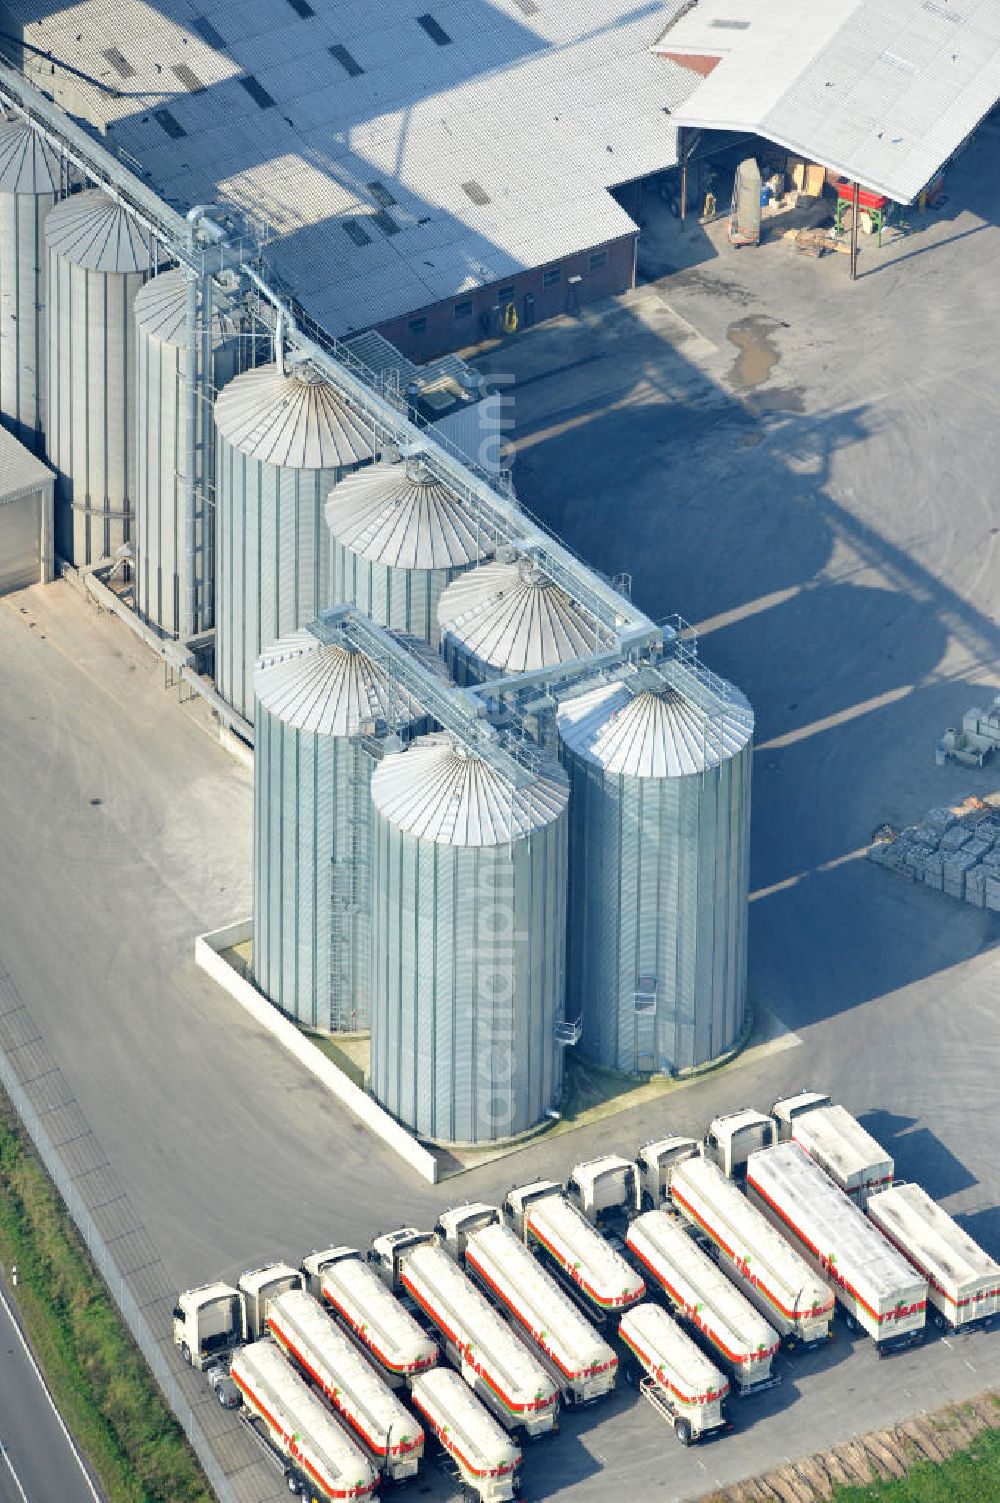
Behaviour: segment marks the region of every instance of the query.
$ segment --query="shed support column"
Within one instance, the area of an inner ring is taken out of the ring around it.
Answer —
[[[853,282],[857,277],[858,231],[859,207],[859,184],[856,180],[853,185],[853,196],[850,253],[850,278]]]
[[[189,270],[186,290],[185,419],[184,509],[180,547],[180,607],[179,636],[184,642],[204,629],[206,621],[206,534],[202,526],[202,547],[199,554],[199,520],[207,503],[207,476],[205,472],[205,447],[199,427],[203,410],[207,412],[210,395],[208,388],[210,366],[211,278]]]
[[[679,151],[681,166],[680,211],[680,221],[686,220],[688,168],[687,131],[682,126],[679,131]]]

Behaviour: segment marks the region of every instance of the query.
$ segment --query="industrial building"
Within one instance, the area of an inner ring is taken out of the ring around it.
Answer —
[[[53,579],[54,474],[41,460],[4,429],[0,427],[0,594]]]

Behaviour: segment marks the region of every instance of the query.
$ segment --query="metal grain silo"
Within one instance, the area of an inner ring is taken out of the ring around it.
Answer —
[[[371,424],[351,408],[331,386],[303,366],[285,375],[272,363],[243,373],[224,387],[214,406],[218,440],[216,470],[216,684],[223,697],[249,721],[253,716],[253,668],[256,657],[281,636],[308,623],[329,603],[329,543],[324,517],[326,497],[346,469],[373,458],[375,442]]]
[[[369,788],[382,737],[418,722],[421,712],[374,661],[318,622],[278,640],[256,661],[253,973],[257,985],[284,1011],[304,1024],[323,1030],[352,1031],[369,1027],[371,956],[371,825]]]
[[[57,474],[56,505],[57,553],[78,566],[100,561],[131,540],[136,482],[136,406],[134,297],[154,267],[155,251],[145,230],[102,191],[86,190],[55,205],[44,224],[48,258],[46,295],[48,346],[45,422],[46,455]]]
[[[439,599],[438,612],[442,651],[458,683],[467,684],[552,666],[593,654],[600,646],[594,619],[528,558],[509,555],[467,572],[452,583]]]
[[[188,278],[178,269],[153,277],[136,296],[138,408],[135,543],[138,611],[144,619],[171,636],[212,626],[214,603],[214,519],[201,497],[193,519],[188,516],[187,467],[187,374]],[[210,384],[213,391],[225,385],[240,369],[240,341],[227,298],[218,292],[212,299],[207,334],[196,324],[200,359],[205,351],[211,360]],[[196,442],[210,477],[212,440],[211,413],[200,407]],[[185,610],[184,589],[193,595]]]
[[[567,865],[567,777],[554,758],[540,757],[525,786],[516,787],[488,758],[441,732],[417,739],[406,752],[384,758],[372,777],[374,884],[371,1080],[373,1095],[419,1135],[439,1141],[481,1143],[505,1139],[530,1129],[559,1101],[562,1078],[561,1046],[556,1041],[556,1023],[563,1020]]]
[[[380,463],[345,479],[331,494],[325,514],[332,538],[332,586],[334,602],[358,605],[378,623],[406,631],[438,644],[437,604],[443,591],[459,573],[493,553],[493,546],[455,494],[413,459],[395,463]]]
[[[746,998],[748,862],[753,713],[735,688],[695,667],[671,661],[659,669],[640,669],[561,703],[558,715],[559,736],[571,783],[571,886],[569,916],[567,1009],[584,1021],[580,1051],[603,1066],[626,1072],[684,1069],[719,1056],[737,1041],[744,1021]]]
[[[5,425],[26,446],[37,452],[42,446],[45,351],[45,267],[44,224],[60,193],[61,163],[57,153],[24,122],[0,122],[0,411]]]

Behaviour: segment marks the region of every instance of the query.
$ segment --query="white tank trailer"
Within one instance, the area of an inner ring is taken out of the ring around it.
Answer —
[[[283,1293],[304,1288],[304,1280],[301,1272],[282,1262],[275,1262],[241,1273],[237,1283],[243,1305],[243,1339],[247,1342],[257,1341],[265,1336],[267,1316],[271,1301]]]
[[[469,1387],[478,1394],[508,1430],[522,1428],[530,1438],[552,1432],[558,1425],[559,1387],[433,1236],[407,1228],[376,1239],[369,1255],[386,1280],[405,1289],[442,1336],[446,1353]]]
[[[416,1476],[424,1447],[424,1434],[403,1405],[314,1298],[303,1290],[293,1290],[270,1301],[266,1323],[270,1334],[292,1362],[317,1387],[352,1432],[352,1437],[387,1481],[398,1482]]]
[[[435,1229],[444,1244],[464,1265],[467,1272],[520,1328],[548,1367],[561,1390],[564,1401],[575,1404],[588,1404],[610,1393],[616,1384],[618,1358],[566,1293],[540,1265],[510,1227],[500,1224],[500,1212],[494,1207],[471,1204],[443,1213]]]
[[[645,1374],[640,1385],[641,1392],[659,1413],[671,1423],[678,1438],[685,1445],[726,1424],[722,1404],[730,1390],[729,1382],[700,1349],[662,1307],[645,1301],[623,1315],[619,1325],[619,1336]]]
[[[45,220],[63,190],[63,171],[59,155],[23,120],[10,120],[0,123],[0,414],[6,427],[33,453],[43,448],[43,411],[45,380],[46,263],[44,233]]]
[[[157,264],[158,252],[145,231],[115,202],[95,188],[62,200],[48,213],[44,229],[48,258],[46,291],[48,352],[46,368],[45,447],[47,459],[56,473],[56,548],[60,556],[79,567],[111,557],[132,541],[137,477],[137,432],[136,333],[133,310],[136,295]]]
[[[825,1280],[844,1309],[849,1327],[858,1327],[871,1335],[879,1354],[921,1338],[925,1323],[927,1284],[798,1144],[790,1142],[752,1154],[747,1165],[747,1192],[750,1199]]]
[[[529,1248],[537,1248],[592,1320],[601,1325],[643,1298],[646,1286],[635,1271],[566,1197],[558,1183],[542,1180],[509,1190],[502,1209],[506,1221]]]
[[[540,756],[519,787],[487,758],[445,732],[419,737],[403,753],[385,756],[371,776],[374,854],[371,1079],[374,1097],[411,1130],[433,1141],[474,1144],[502,1141],[528,1131],[558,1106],[562,1085],[562,1051],[556,1027],[564,1018],[568,782],[555,758]]]
[[[743,1392],[771,1385],[773,1360],[780,1347],[780,1339],[773,1328],[725,1276],[719,1267],[697,1243],[683,1222],[661,1208],[641,1215],[630,1226],[626,1243],[634,1258],[685,1320],[707,1338]]]
[[[135,499],[135,556],[137,608],[141,618],[169,637],[191,636],[211,628],[214,618],[214,520],[210,500],[213,488],[214,456],[211,411],[198,402],[194,462],[200,481],[192,510],[188,492],[188,346],[189,294],[193,299],[197,370],[207,375],[207,388],[212,398],[242,367],[240,332],[227,296],[213,284],[207,307],[197,279],[193,289],[181,270],[170,270],[152,278],[137,294],[134,307],[137,342],[137,479]]]
[[[737,1044],[745,1021],[748,872],[753,714],[745,698],[731,686],[696,667],[669,658],[659,667],[631,668],[585,692],[560,696],[557,720],[561,756],[571,780],[570,830],[571,870],[567,991],[582,1007],[581,1052],[602,1066],[631,1074],[676,1073],[715,1059]]]
[[[484,564],[460,576],[442,594],[437,607],[441,647],[455,680],[463,686],[496,677],[536,671],[593,655],[608,642],[592,616],[553,581],[531,560],[505,548],[494,562]]]
[[[455,495],[414,457],[394,463],[381,462],[345,478],[331,493],[325,512],[332,548],[332,598],[336,603],[355,604],[380,624],[405,631],[438,646],[437,606],[442,593],[458,575],[492,553],[493,543]]]
[[[249,1413],[261,1421],[269,1443],[281,1459],[289,1492],[298,1493],[317,1503],[334,1503],[338,1500],[372,1498],[379,1478],[367,1457],[354,1445],[327,1409],[271,1341],[259,1341],[242,1348],[232,1358],[231,1373]]]
[[[327,495],[346,472],[373,458],[376,443],[371,425],[328,384],[303,365],[286,375],[273,363],[242,373],[221,390],[214,407],[218,443],[216,461],[216,686],[223,697],[247,721],[253,720],[253,669],[256,658],[281,637],[304,626],[334,601],[330,599],[330,549],[324,514]]]
[[[777,1141],[796,1141],[851,1200],[864,1210],[868,1197],[892,1185],[894,1176],[894,1162],[891,1156],[843,1106],[832,1104],[828,1098],[809,1092],[775,1102],[771,1112],[777,1125]]]
[[[738,1287],[783,1337],[808,1345],[827,1340],[836,1302],[825,1283],[730,1179],[714,1164],[700,1157],[690,1157],[675,1166],[670,1179],[670,1199],[679,1212],[712,1243],[721,1266]]]
[[[383,1380],[392,1388],[400,1387],[438,1363],[438,1347],[385,1284],[380,1276],[354,1248],[334,1247],[308,1254],[302,1265],[310,1291],[325,1303],[333,1317],[356,1342]]]
[[[256,984],[286,1015],[323,1032],[354,1032],[370,1026],[372,881],[370,786],[375,763],[391,736],[426,728],[421,710],[381,666],[358,649],[332,624],[322,618],[277,641],[258,658],[255,668],[253,971]]]
[[[414,1376],[411,1393],[412,1403],[457,1469],[463,1483],[481,1503],[509,1503],[519,1496],[518,1469],[521,1463],[521,1453],[517,1445],[463,1382],[457,1373],[443,1367]]]
[[[1000,1266],[918,1184],[897,1184],[869,1197],[866,1214],[882,1234],[928,1282],[928,1305],[935,1325],[954,1330],[994,1318],[1000,1311]]]

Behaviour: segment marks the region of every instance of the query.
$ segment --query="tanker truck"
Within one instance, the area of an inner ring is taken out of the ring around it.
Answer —
[[[509,1190],[502,1207],[506,1222],[527,1246],[539,1249],[542,1256],[591,1319],[600,1326],[643,1298],[645,1285],[622,1256],[610,1246],[579,1209],[570,1203],[556,1182],[542,1180]]]
[[[438,1359],[438,1347],[412,1315],[389,1290],[377,1271],[354,1248],[340,1246],[310,1253],[301,1264],[310,1292],[325,1305],[343,1330],[354,1340],[390,1388],[401,1388],[416,1374],[434,1366]]]

